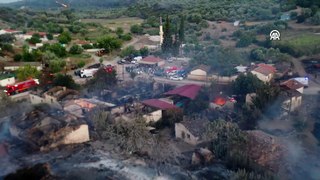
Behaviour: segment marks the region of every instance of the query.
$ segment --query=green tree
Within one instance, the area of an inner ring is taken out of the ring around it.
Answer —
[[[69,33],[65,31],[61,33],[58,37],[58,39],[59,43],[64,44],[68,44],[71,40],[72,39],[70,33]]]
[[[179,35],[179,39],[182,44],[185,40],[185,18],[182,14],[182,16],[180,20]]]
[[[124,32],[123,28],[119,27],[117,27],[116,31],[115,31],[118,36],[122,35]]]
[[[93,49],[94,47],[90,44],[85,44],[81,46],[83,47],[81,48],[86,49]]]
[[[242,101],[244,102],[245,97],[248,93],[252,93],[257,92],[257,90],[262,88],[264,84],[263,83],[263,82],[256,77],[256,76],[251,73],[247,73],[247,75],[241,74],[239,75],[232,85],[233,89],[233,91],[235,94],[240,96]]]
[[[224,159],[235,150],[241,150],[245,151],[246,149],[246,145],[247,139],[246,134],[241,131],[237,124],[229,122],[220,119],[212,122],[208,124],[206,130],[203,135],[206,140],[211,140],[212,142],[212,148],[215,155],[219,158]]]
[[[63,70],[66,65],[66,62],[64,60],[60,59],[53,59],[55,60],[50,60],[49,63],[49,67],[52,73],[57,73]]]
[[[27,41],[32,44],[41,43],[41,39],[39,38],[41,38],[39,34],[38,33],[34,33],[36,34],[33,34],[31,38],[28,40]]]
[[[77,64],[78,69],[79,68],[83,68],[85,65],[86,64],[84,60],[80,60]]]
[[[104,49],[107,53],[111,53],[112,51],[117,50],[121,48],[122,42],[118,39],[116,37],[110,36],[106,36],[98,40],[98,45],[99,47]]]
[[[139,25],[132,25],[130,29],[130,31],[131,33],[140,35],[143,34],[143,28]]]
[[[74,45],[70,48],[69,53],[72,54],[81,54],[83,52],[83,48],[81,46],[77,45]]]
[[[166,19],[166,21],[164,25],[164,34],[162,47],[162,51],[165,53],[170,53],[172,49],[173,43],[171,29],[169,16],[167,16]]]
[[[320,11],[318,11],[311,19],[311,23],[315,25],[320,25]]]
[[[149,49],[146,47],[144,47],[139,50],[140,51],[140,55],[145,57],[146,56],[150,55],[149,54]]]
[[[18,80],[22,81],[32,78],[38,78],[40,75],[41,74],[40,71],[37,70],[37,68],[30,65],[26,65],[23,67],[18,68],[16,72],[17,78]]]
[[[87,86],[89,91],[92,92],[99,92],[104,89],[109,89],[107,88],[114,87],[117,83],[117,76],[115,68],[111,73],[105,72],[107,71],[103,68],[100,68],[95,74],[93,78],[88,82]]]
[[[3,43],[13,43],[15,39],[14,35],[10,34],[4,34],[0,35],[0,44]]]
[[[118,37],[121,39],[125,41],[130,41],[132,38],[131,34],[129,33],[125,34],[122,34]]]
[[[121,51],[120,56],[121,57],[125,57],[131,55],[137,56],[140,55],[140,51],[136,50],[133,46],[129,46],[127,47]]]
[[[194,100],[192,100],[189,104],[185,105],[184,110],[185,113],[191,115],[189,114],[199,113],[204,110],[208,108],[209,106],[209,94],[208,89],[204,88],[202,88]]]
[[[21,61],[22,59],[22,55],[20,54],[15,54],[14,57],[14,61],[17,62]]]
[[[71,75],[67,75],[57,74],[54,79],[53,82],[54,85],[57,86],[65,86],[66,88],[73,89],[79,89],[80,86],[77,84],[76,84]]]
[[[53,35],[49,33],[47,35],[47,39],[49,40],[53,40]]]
[[[61,57],[65,57],[67,53],[65,47],[62,46],[58,43],[54,44],[53,44],[49,46],[48,47],[47,49],[55,54],[56,56]]]

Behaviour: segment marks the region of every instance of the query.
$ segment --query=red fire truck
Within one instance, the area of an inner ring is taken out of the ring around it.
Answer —
[[[5,92],[8,96],[12,95],[23,92],[24,91],[28,90],[39,85],[39,80],[37,79],[31,79],[26,81],[25,81],[17,83],[18,84],[12,85],[7,85]]]

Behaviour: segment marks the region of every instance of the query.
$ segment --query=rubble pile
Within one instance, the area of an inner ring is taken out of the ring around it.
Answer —
[[[280,141],[280,140],[273,136],[263,132],[264,131],[257,130],[253,130],[255,131],[247,131],[248,135],[249,155],[256,163],[274,172],[278,172],[280,168],[280,167],[284,160],[283,158],[284,156],[287,151],[285,147]]]
[[[38,110],[34,110],[22,117],[15,119],[12,123],[10,130],[11,134],[16,137],[26,142],[36,149],[43,151],[56,147],[60,145],[65,144],[82,143],[90,140],[89,137],[89,129],[87,124],[83,119],[79,119],[69,114],[64,114],[53,116],[45,112]]]

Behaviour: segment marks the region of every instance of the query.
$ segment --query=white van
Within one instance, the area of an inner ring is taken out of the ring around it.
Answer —
[[[304,85],[304,87],[308,87],[309,85],[309,78],[307,77],[298,77],[296,78],[292,78],[295,80]]]
[[[80,70],[80,77],[83,78],[93,77],[93,75],[99,70],[95,68],[93,69],[84,69]]]

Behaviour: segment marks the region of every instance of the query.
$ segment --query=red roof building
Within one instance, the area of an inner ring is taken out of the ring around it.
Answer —
[[[174,105],[164,101],[157,99],[147,99],[149,100],[145,100],[141,102],[142,104],[152,107],[163,110],[173,109],[177,109],[178,107]]]
[[[166,62],[162,59],[158,57],[152,56],[148,56],[144,58],[138,62],[139,64],[152,65],[163,66],[165,63]]]
[[[42,37],[46,36],[48,34],[45,32],[32,32],[32,31],[25,34],[30,35],[38,34]]]
[[[165,93],[163,94],[168,95],[177,95],[189,98],[193,100],[194,100],[196,96],[197,96],[199,92],[202,87],[198,85],[192,84],[188,84],[190,85],[185,85],[172,90]]]
[[[270,65],[264,64],[262,63],[257,65],[259,66],[253,70],[257,72],[258,72],[267,76],[267,75],[272,74],[276,72],[276,68]]]

